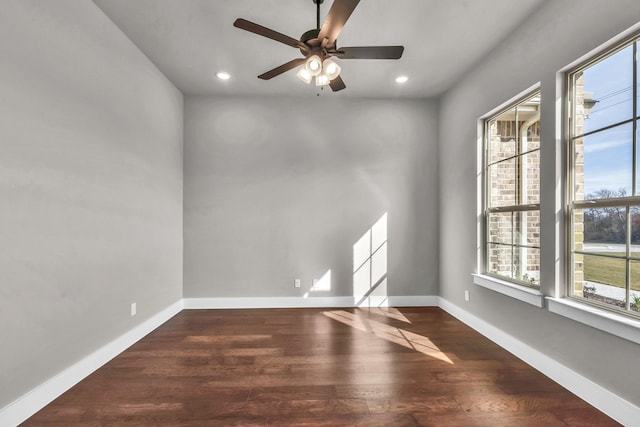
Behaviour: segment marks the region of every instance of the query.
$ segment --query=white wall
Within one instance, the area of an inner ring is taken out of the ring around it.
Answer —
[[[440,192],[440,262],[441,296],[472,313],[633,403],[640,404],[640,371],[637,367],[638,345],[517,301],[472,284],[471,273],[476,272],[476,216],[477,208],[476,177],[477,121],[483,115],[540,80],[542,87],[542,156],[541,240],[542,288],[548,295],[554,295],[557,287],[564,286],[562,269],[563,243],[557,236],[563,236],[560,170],[562,163],[560,141],[556,141],[556,111],[561,95],[556,89],[557,72],[568,64],[640,21],[640,2],[633,0],[602,1],[598,0],[564,0],[548,2],[449,91],[441,100],[439,128]],[[464,289],[471,289],[471,303],[464,302]]]
[[[310,290],[312,278],[319,278],[331,269],[332,287],[330,292],[311,293],[311,297],[353,296],[353,245],[383,214],[388,213],[388,295],[438,295],[437,250],[437,105],[427,101],[377,100],[346,100],[333,97],[329,94],[305,99],[190,97],[185,100],[185,253],[184,294],[186,298],[223,297],[300,297]],[[302,288],[294,289],[293,278],[302,278]]]
[[[182,96],[174,87],[92,2],[80,0],[3,0],[0,15],[0,401],[0,408],[182,297]],[[131,302],[138,302],[138,316],[130,317]]]

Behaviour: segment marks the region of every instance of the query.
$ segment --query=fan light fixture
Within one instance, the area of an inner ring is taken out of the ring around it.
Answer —
[[[340,75],[341,69],[339,65],[337,63],[330,59],[326,59],[323,64],[323,70],[326,74],[328,76],[329,80],[333,80],[334,79]]]
[[[307,84],[311,82],[312,77],[310,73],[308,71],[305,66],[302,66],[296,74],[298,78]]]
[[[298,77],[308,85],[315,76],[315,83],[319,86],[330,85],[332,91],[336,92],[345,89],[346,85],[340,76],[340,67],[333,61],[327,58],[337,57],[343,60],[350,59],[400,59],[404,50],[404,46],[365,46],[345,47],[337,48],[337,38],[343,27],[361,0],[332,0],[332,5],[328,12],[322,25],[320,21],[320,5],[326,0],[312,0],[316,7],[316,27],[303,33],[299,39],[291,37],[253,22],[240,18],[236,19],[233,24],[236,28],[256,34],[299,50],[303,55],[257,76],[263,80],[269,80],[295,68],[302,66],[297,73]]]
[[[329,84],[333,80],[339,76],[342,68],[334,61],[330,59],[327,59],[321,62],[320,56],[314,55],[313,54],[299,70],[297,73],[298,78],[307,84],[311,82],[312,78],[315,77],[315,82],[316,86],[324,86]]]
[[[305,67],[308,72],[311,76],[315,76],[319,75],[322,71],[322,62],[321,58],[317,55],[311,55],[313,56],[309,57],[305,64]]]
[[[324,73],[317,75],[315,79],[316,86],[322,86],[326,85],[330,83],[329,77]]]

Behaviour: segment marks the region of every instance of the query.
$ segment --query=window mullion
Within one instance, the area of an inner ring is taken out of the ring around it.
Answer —
[[[484,129],[484,135],[483,142],[484,146],[483,155],[483,169],[484,173],[483,180],[483,200],[484,229],[482,230],[483,246],[483,262],[484,266],[483,271],[487,273],[490,269],[490,263],[489,256],[490,252],[489,243],[489,222],[490,188],[489,159],[491,138],[489,121],[485,121],[483,129]]]
[[[602,199],[591,199],[583,201],[573,203],[574,208],[583,209],[605,207],[632,206],[636,205],[640,205],[640,196],[630,196],[628,197],[622,197]]]
[[[519,110],[517,106],[515,108],[514,126],[515,132],[515,153],[516,157],[515,162],[515,175],[514,180],[515,202],[516,205],[521,205],[522,203],[521,197],[522,191],[521,192],[522,180],[521,169],[522,161],[521,150],[522,152],[520,133],[521,129],[519,123]]]
[[[515,244],[515,227],[514,214],[515,213],[511,212],[511,276],[514,280],[517,277],[516,272],[515,251],[516,251]]]
[[[633,74],[632,79],[633,83],[632,92],[633,119],[632,132],[633,147],[632,158],[632,195],[637,195],[637,141],[637,107],[637,89],[638,59],[637,42],[633,41]],[[626,310],[631,310],[631,243],[632,231],[631,210],[628,205],[626,209],[627,217],[627,242],[626,279],[625,300]]]
[[[632,79],[633,83],[632,92],[632,105],[633,111],[632,138],[633,142],[632,153],[632,189],[631,194],[636,196],[637,192],[636,182],[637,180],[637,83],[637,63],[638,59],[637,44],[635,41],[633,44],[633,74]]]
[[[540,210],[540,204],[529,204],[527,205],[519,205],[503,206],[491,208],[488,208],[486,211],[489,213],[513,212],[532,211]]]
[[[626,310],[630,310],[630,300],[631,278],[631,263],[630,258],[631,252],[630,248],[631,242],[631,215],[630,208],[628,205],[626,208],[626,234],[625,238],[626,242],[626,253],[625,274],[626,278],[625,285],[625,305]]]
[[[629,119],[626,119],[619,122],[614,123],[591,131],[576,135],[574,130],[572,134],[572,139],[577,139],[582,138],[606,131],[623,125],[628,124],[634,121],[634,117]]]

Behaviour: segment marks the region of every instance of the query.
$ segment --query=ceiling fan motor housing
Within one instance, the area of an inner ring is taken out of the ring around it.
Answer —
[[[307,49],[300,49],[301,53],[305,56],[315,53],[316,54],[320,54],[320,49],[318,49],[320,45],[318,38],[319,33],[321,29],[311,29],[302,34],[299,40],[309,48]]]
[[[317,39],[320,31],[320,29],[311,29],[302,34],[301,38],[300,36],[300,41],[304,43],[306,43],[310,40],[315,39]]]

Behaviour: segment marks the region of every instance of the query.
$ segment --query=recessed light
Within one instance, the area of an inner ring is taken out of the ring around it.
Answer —
[[[398,76],[395,80],[395,82],[400,84],[404,83],[408,81],[408,77],[403,75],[404,76]]]
[[[222,80],[228,80],[232,77],[231,76],[229,73],[221,71],[221,72],[216,73],[217,78],[221,79]]]

